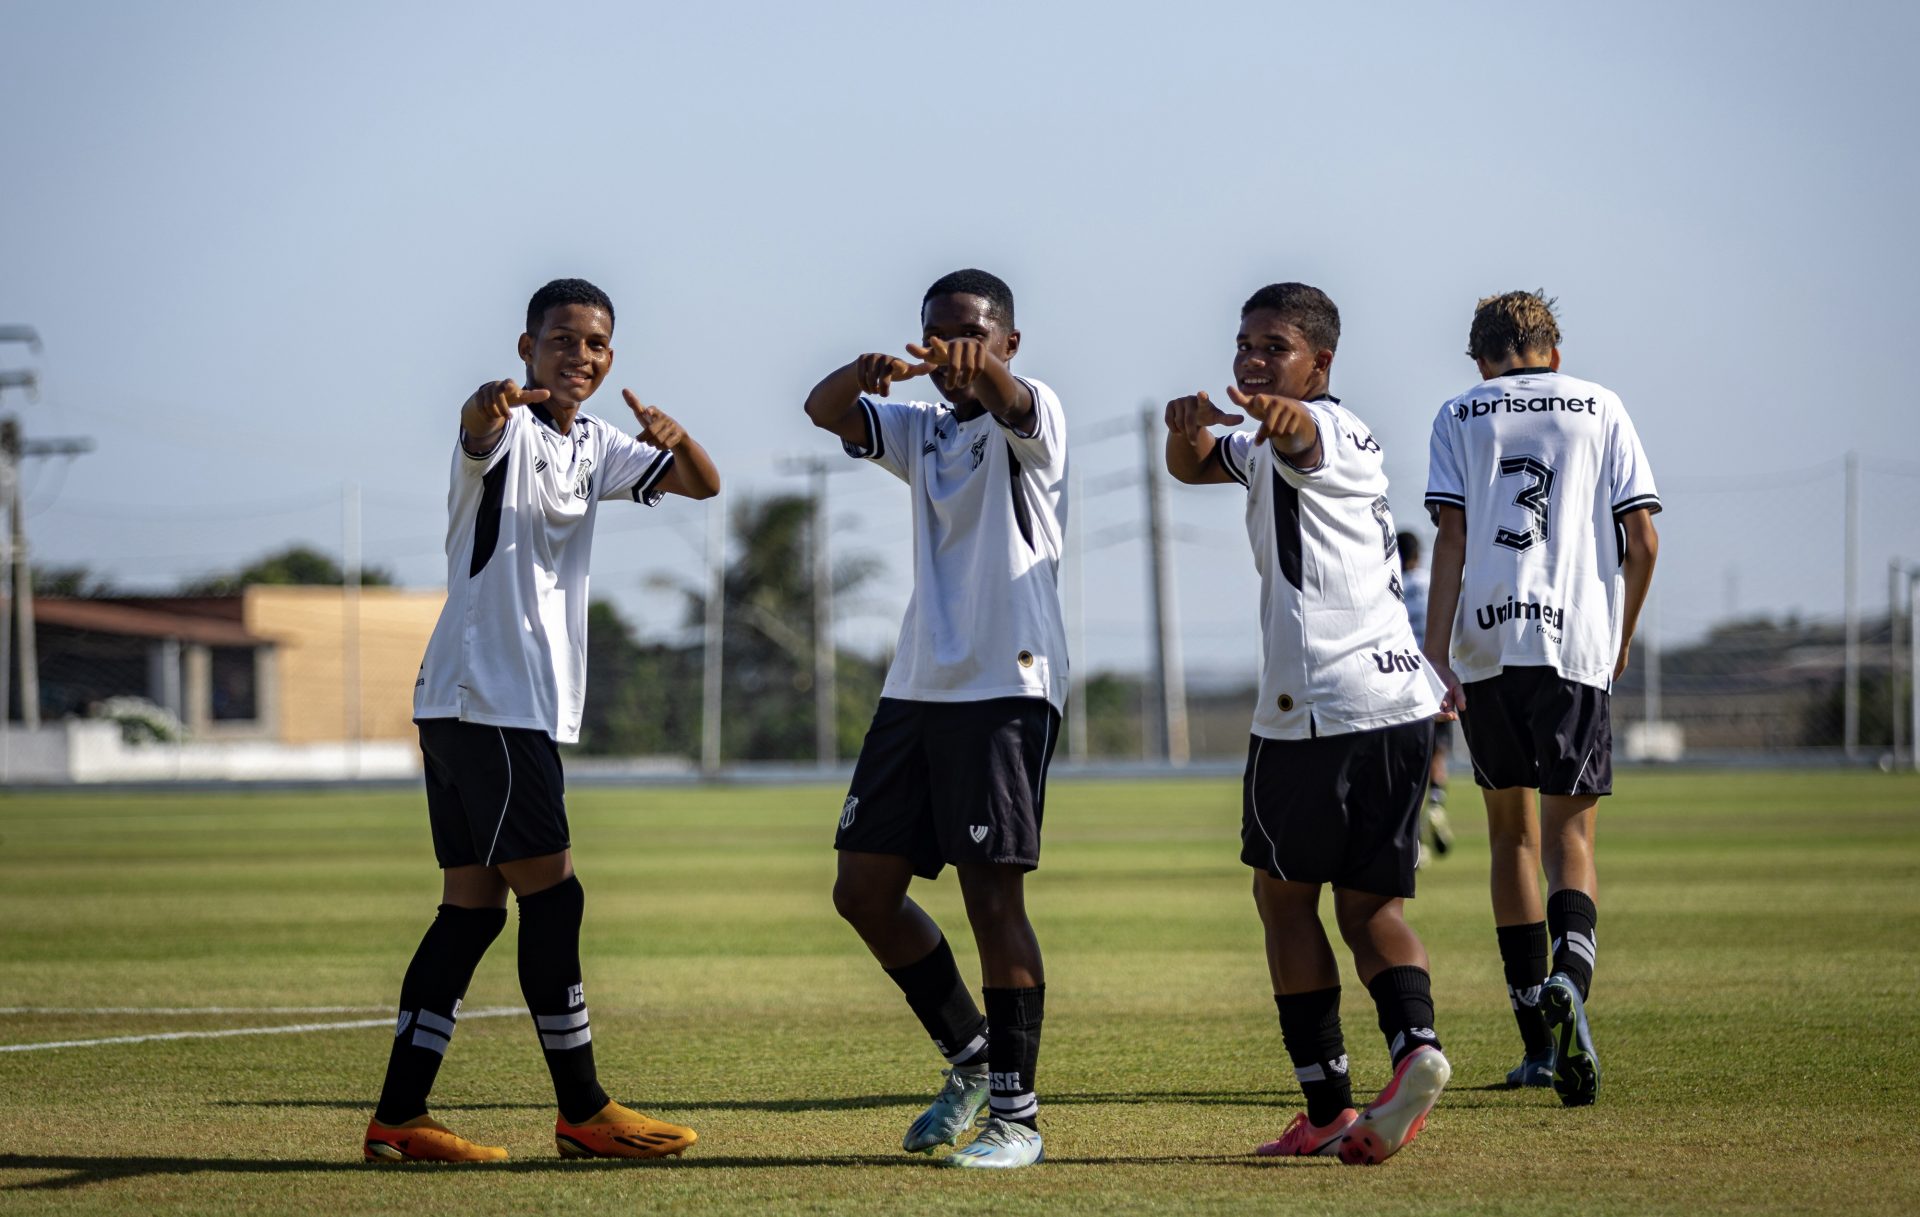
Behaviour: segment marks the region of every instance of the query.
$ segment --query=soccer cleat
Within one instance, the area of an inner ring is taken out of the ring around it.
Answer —
[[[1565,1107],[1589,1105],[1596,1101],[1601,1079],[1601,1067],[1592,1039],[1583,1001],[1575,984],[1565,973],[1555,972],[1542,987],[1541,1006],[1549,1026],[1556,1034],[1556,1050],[1552,1084]]]
[[[986,1126],[970,1144],[944,1159],[942,1164],[952,1167],[980,1169],[1010,1169],[1028,1166],[1043,1160],[1044,1155],[1041,1135],[1032,1128],[991,1116]]]
[[[1253,1152],[1259,1156],[1337,1156],[1340,1140],[1358,1118],[1358,1114],[1353,1108],[1346,1108],[1324,1126],[1314,1126],[1305,1112],[1298,1113],[1279,1138],[1259,1146]]]
[[[1427,825],[1434,855],[1444,857],[1451,851],[1453,844],[1453,834],[1448,816],[1443,804],[1438,802],[1429,802],[1427,806]]]
[[[1338,1151],[1341,1160],[1348,1165],[1378,1165],[1414,1141],[1450,1077],[1450,1065],[1439,1049],[1424,1044],[1403,1057],[1388,1087],[1363,1111],[1341,1140]]]
[[[905,1152],[928,1153],[941,1144],[955,1145],[964,1131],[974,1126],[989,1100],[989,1076],[986,1070],[967,1071],[956,1068],[943,1071],[947,1080],[930,1106],[910,1126],[902,1142]]]
[[[509,1156],[505,1148],[479,1145],[458,1136],[424,1114],[397,1126],[384,1125],[375,1120],[370,1121],[363,1141],[363,1155],[368,1162],[431,1162],[464,1163],[503,1161]]]
[[[561,1118],[556,1121],[555,1142],[560,1156],[567,1158],[603,1157],[646,1159],[680,1154],[699,1139],[694,1130],[653,1119],[610,1101],[600,1112],[577,1125]]]
[[[1555,1053],[1550,1047],[1543,1055],[1523,1057],[1523,1061],[1506,1075],[1507,1088],[1526,1088],[1547,1087],[1553,1084]]]

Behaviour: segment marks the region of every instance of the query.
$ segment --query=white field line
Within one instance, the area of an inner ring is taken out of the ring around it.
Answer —
[[[70,1015],[102,1016],[109,1015],[268,1015],[304,1014],[309,1015],[380,1013],[391,1007],[370,1005],[321,1005],[317,1006],[245,1006],[153,1007],[117,1007],[111,1006],[77,1007],[23,1006],[0,1007],[0,1016]]]
[[[213,1039],[243,1036],[289,1034],[393,1026],[394,1018],[380,1018],[258,1027],[182,1031],[61,1041],[0,1044],[0,1052],[16,1052],[193,1039]],[[525,1011],[516,1007],[491,1007],[461,1012],[461,1020],[525,1015]]]

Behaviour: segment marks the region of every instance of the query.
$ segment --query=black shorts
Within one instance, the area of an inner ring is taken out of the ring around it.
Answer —
[[[564,776],[556,743],[544,731],[490,726],[443,718],[418,720],[433,843],[439,867],[492,865],[559,853],[571,847],[564,803]]]
[[[1300,740],[1278,740],[1252,736],[1243,785],[1242,862],[1282,880],[1318,883],[1390,897],[1412,897],[1419,850],[1420,817],[1432,754],[1433,722],[1424,720],[1372,730]]]
[[[1568,680],[1550,666],[1509,667],[1493,678],[1464,684],[1465,704],[1461,718],[1477,784],[1487,789],[1529,788],[1551,795],[1607,795],[1611,793],[1611,753],[1610,694],[1605,690]]]
[[[841,813],[834,846],[839,850],[900,856],[912,860],[916,875],[934,879],[946,864],[987,863],[1016,865],[1030,870],[1038,866],[1047,769],[1058,737],[1059,713],[1044,699],[1017,697],[978,701],[941,703],[882,698],[866,736]]]

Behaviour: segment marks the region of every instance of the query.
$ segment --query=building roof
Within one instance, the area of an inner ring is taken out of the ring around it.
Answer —
[[[176,640],[187,643],[214,646],[255,647],[272,643],[250,632],[238,621],[227,617],[164,611],[128,603],[100,600],[57,598],[36,598],[34,607],[37,624],[112,635]]]

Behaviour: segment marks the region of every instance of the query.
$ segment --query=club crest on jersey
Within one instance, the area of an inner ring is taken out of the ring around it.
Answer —
[[[843,829],[849,828],[854,823],[857,806],[860,800],[857,796],[848,796],[845,800],[839,821],[839,827]]]
[[[1380,672],[1386,674],[1397,672],[1411,673],[1419,671],[1424,665],[1423,657],[1415,651],[1409,650],[1374,652],[1370,656]]]
[[[973,825],[969,827],[969,833],[973,841],[977,844],[984,841],[988,833],[988,826],[984,825]]]
[[[970,469],[978,469],[984,460],[984,450],[990,436],[983,434],[973,442],[970,449],[971,455],[971,462]]]
[[[576,497],[582,499],[591,498],[593,458],[582,455],[576,464],[573,481],[573,490]]]

